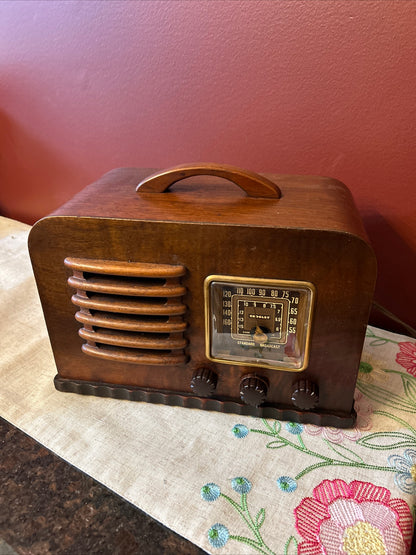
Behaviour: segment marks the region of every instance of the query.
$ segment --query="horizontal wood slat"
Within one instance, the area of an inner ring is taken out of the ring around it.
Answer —
[[[181,265],[158,264],[150,263],[131,262],[88,259],[67,257],[64,261],[65,265],[75,271],[126,276],[160,278],[167,278],[180,277],[184,275],[186,271],[185,267]]]
[[[76,294],[72,296],[72,302],[77,306],[94,310],[131,314],[152,315],[180,315],[184,314],[186,310],[186,306],[179,302],[168,302],[160,303],[152,301],[127,300],[120,296],[106,296],[95,295],[90,298]]]
[[[102,279],[99,277],[95,277],[87,279],[71,276],[68,280],[68,284],[75,289],[86,291],[110,294],[132,296],[159,297],[176,297],[183,296],[186,290],[182,285],[166,283],[162,285],[158,284],[151,284],[135,283],[133,280],[127,283],[117,281],[117,279]]]
[[[99,329],[95,331],[81,328],[78,333],[82,338],[90,342],[134,348],[142,349],[165,350],[173,350],[184,349],[187,343],[186,339],[181,336],[176,335],[172,337],[164,335],[162,337],[157,334],[150,334],[147,336],[143,336],[137,333],[127,332],[123,332],[112,330]]]
[[[184,364],[187,360],[186,356],[182,351],[171,353],[156,353],[118,347],[102,347],[92,346],[86,343],[82,345],[83,352],[89,355],[101,358],[106,360],[136,364],[151,365],[159,366]]]
[[[109,314],[102,312],[98,312],[93,315],[88,311],[79,311],[74,315],[77,321],[91,327],[96,326],[122,330],[142,332],[165,333],[177,333],[182,332],[186,329],[187,325],[181,318],[173,317],[157,317],[151,318],[144,316],[126,314],[128,315]]]

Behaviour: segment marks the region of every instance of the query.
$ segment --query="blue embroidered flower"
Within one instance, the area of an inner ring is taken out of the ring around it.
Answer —
[[[216,523],[209,529],[208,534],[208,539],[211,545],[216,548],[220,548],[224,546],[227,542],[229,538],[229,532],[227,528],[222,524]]]
[[[408,449],[404,451],[403,456],[397,455],[392,455],[388,457],[388,463],[398,471],[394,478],[397,487],[406,493],[412,494],[416,494],[416,450],[412,449]]]
[[[237,477],[232,480],[232,487],[237,493],[244,494],[248,493],[251,489],[252,486],[250,481],[247,479],[243,477]]]
[[[249,431],[247,427],[245,425],[241,424],[237,424],[233,427],[232,431],[233,435],[237,438],[244,438],[248,435]]]
[[[201,496],[203,500],[210,502],[214,501],[219,498],[221,491],[220,492],[220,487],[214,483],[208,483],[201,488]]]
[[[297,489],[297,485],[296,481],[292,478],[288,476],[282,476],[277,479],[277,484],[280,490],[286,492],[290,493],[296,490]]]
[[[304,428],[302,424],[297,423],[293,422],[287,422],[286,424],[286,428],[291,434],[298,435],[302,433]]]

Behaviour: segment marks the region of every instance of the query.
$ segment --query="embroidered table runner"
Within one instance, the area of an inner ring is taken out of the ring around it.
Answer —
[[[54,389],[53,378],[56,373],[26,247],[29,227],[0,217],[0,303],[1,325],[0,380],[0,415],[67,461],[107,486],[164,524],[211,553],[236,554],[393,554],[405,553],[410,548],[415,510],[416,477],[416,341],[368,326],[356,394],[357,425],[354,429],[342,430],[187,409],[60,393]]]

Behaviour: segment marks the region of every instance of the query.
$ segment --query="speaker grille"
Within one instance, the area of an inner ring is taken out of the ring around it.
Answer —
[[[183,303],[183,297],[186,293],[186,289],[180,281],[186,270],[182,265],[155,264],[74,258],[66,258],[64,264],[73,271],[68,280],[68,285],[76,291],[71,300],[80,309],[75,315],[76,320],[82,324],[78,334],[86,341],[82,346],[83,352],[91,356],[128,363],[151,365],[178,365],[186,362],[185,349],[187,342],[183,334],[187,326],[185,319],[186,307]]]

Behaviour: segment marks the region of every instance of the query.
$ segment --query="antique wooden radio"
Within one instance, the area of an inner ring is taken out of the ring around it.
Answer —
[[[29,240],[30,254],[58,371],[54,385],[61,391],[175,405],[341,427],[354,425],[353,396],[375,281],[376,263],[351,195],[343,184],[330,178],[282,175],[259,175],[229,166],[201,164],[180,166],[161,172],[129,168],[113,170],[75,196],[71,201],[33,226]]]

